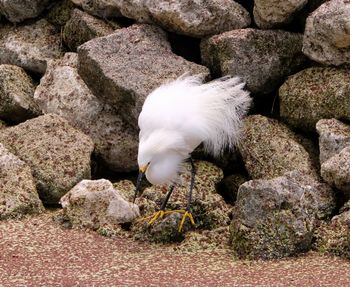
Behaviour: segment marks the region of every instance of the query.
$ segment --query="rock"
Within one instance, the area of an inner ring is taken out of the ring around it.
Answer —
[[[86,135],[70,126],[67,121],[56,115],[49,114],[32,119],[13,127],[9,127],[0,131],[0,141],[9,151],[17,156],[30,166],[33,175],[35,179],[38,192],[44,203],[57,203],[60,198],[82,179],[90,177],[90,157],[93,150],[93,144],[91,139]]]
[[[292,20],[295,13],[300,10],[307,4],[308,0],[293,0],[283,1],[277,0],[279,1],[273,0],[254,0],[254,9],[253,13],[255,22],[259,28],[267,29],[289,23]]]
[[[317,219],[329,216],[333,211],[335,207],[335,202],[333,192],[326,184],[320,183],[300,172],[292,172],[283,176],[268,180],[255,180],[249,181],[240,186],[238,193],[237,200],[233,212],[233,219],[230,226],[231,239],[232,247],[236,256],[240,258],[255,259],[259,258],[264,259],[280,258],[297,254],[297,253],[306,251],[311,247],[313,235]]]
[[[347,198],[350,198],[350,144],[343,149],[337,154],[333,156],[326,161],[321,165],[321,175],[324,180],[332,186],[343,192]]]
[[[39,115],[40,114],[40,110],[33,99],[34,91],[35,88],[32,80],[23,69],[17,66],[9,65],[0,65],[0,118],[13,123],[18,123]]]
[[[350,146],[350,126],[345,124],[340,121],[336,119],[323,119],[318,121],[316,125],[316,129],[319,135],[319,139],[320,159],[321,164],[340,152],[344,148],[347,146]]]
[[[334,65],[350,64],[350,32],[349,25],[350,5],[348,0],[333,0],[326,2],[317,9],[307,18],[303,42],[303,52],[311,59],[323,64]]]
[[[105,162],[112,170],[125,172],[137,169],[137,161],[138,135],[137,131],[132,129],[125,124],[118,115],[114,113],[110,106],[103,104],[100,100],[95,97],[78,74],[77,69],[78,60],[76,53],[66,53],[62,59],[58,60],[50,61],[47,70],[35,92],[34,98],[44,113],[55,113],[66,119],[72,126],[81,130],[93,139],[95,146],[95,154]]]
[[[6,0],[0,0],[0,14],[2,14],[10,21],[14,23],[20,22],[26,19],[33,18],[37,17],[48,5],[51,2],[48,0],[10,0],[12,1]]]
[[[275,120],[259,115],[253,115],[247,117],[244,122],[242,138],[239,147],[245,166],[251,178],[258,179],[263,178],[268,179],[280,176],[289,171],[295,170],[302,171],[312,176],[317,177],[316,173],[309,155],[305,149],[300,143],[298,137],[289,129],[283,124]]]
[[[245,81],[249,90],[254,93],[268,93],[272,91],[281,84],[285,77],[299,69],[306,59],[301,51],[302,45],[302,35],[283,31],[264,30],[260,30],[248,28],[230,31],[203,40],[201,44],[202,60],[205,65],[210,68],[215,75],[238,75]]]
[[[316,67],[309,68],[289,77],[279,90],[280,108],[280,115],[283,120],[293,127],[307,131],[314,131],[317,121],[321,119],[334,118],[340,118],[350,120],[350,96],[350,70],[345,69],[327,68]]]
[[[11,217],[17,217],[26,214],[38,213],[42,212],[44,208],[39,198],[29,166],[7,150],[1,143],[0,146],[0,219],[5,219]]]
[[[46,20],[53,25],[61,27],[65,25],[67,21],[71,18],[72,11],[74,10],[75,5],[69,0],[63,0],[53,3],[53,4],[49,11],[48,12],[45,16]]]
[[[236,201],[237,195],[238,190],[240,185],[249,180],[248,179],[245,175],[244,175],[236,173],[228,176],[218,183],[217,188],[218,192],[222,195],[226,202],[232,204]]]
[[[216,183],[223,177],[222,171],[211,163],[202,161],[195,162],[197,173],[195,185],[193,192],[192,212],[196,227],[192,227],[188,219],[185,221],[184,230],[187,231],[192,228],[197,229],[212,230],[224,226],[228,226],[230,209],[229,205],[225,203],[221,196],[216,193],[215,188]],[[184,239],[186,233],[178,233],[178,227],[183,215],[176,212],[169,215],[162,219],[158,219],[153,225],[149,226],[147,220],[137,223],[133,226],[132,231],[136,239],[160,242],[169,242],[180,241]],[[164,197],[168,190],[168,186],[152,186],[144,190],[141,197],[136,199],[136,203],[140,206],[141,216],[149,216],[158,209]],[[190,164],[186,163],[185,168],[185,172],[181,175],[182,185],[176,187],[168,203],[166,210],[174,210],[185,209],[187,205],[187,193],[189,189],[191,176],[190,168]]]
[[[3,129],[7,127],[6,123],[0,120],[0,129]]]
[[[117,3],[121,1],[110,0],[71,0],[74,4],[79,6],[83,8],[84,10],[93,15],[98,16],[102,18],[116,17],[121,16]]]
[[[74,9],[71,17],[64,27],[63,35],[63,39],[67,45],[72,51],[76,51],[77,47],[86,42],[94,38],[99,37],[105,36],[112,33],[115,30],[105,22],[77,9]]]
[[[98,180],[83,180],[75,186],[65,195],[61,198],[60,202],[63,208],[62,213],[62,217],[69,222],[73,227],[86,228],[97,230],[102,228],[115,229],[112,227],[125,223],[129,223],[139,216],[139,209],[137,205],[129,202],[124,199],[117,189],[115,189],[110,181],[103,179]]]
[[[209,77],[209,72],[206,67],[190,62],[172,53],[169,42],[167,42],[165,33],[157,27],[149,25],[134,25],[130,27],[116,30],[116,32],[107,36],[94,39],[80,46],[78,50],[79,60],[79,66],[78,70],[80,75],[96,96],[116,109],[126,122],[137,128],[137,119],[146,96],[154,89],[166,81],[172,80],[187,72],[191,74],[200,74],[204,77]]]
[[[54,26],[49,23],[44,19],[43,19],[31,24],[17,27],[5,26],[0,28],[0,64],[9,64],[16,65],[35,73],[43,74],[46,69],[47,60],[61,57],[61,43],[60,34],[56,32]]]

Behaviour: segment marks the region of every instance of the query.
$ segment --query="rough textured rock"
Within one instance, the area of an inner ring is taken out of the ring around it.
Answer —
[[[0,117],[6,121],[14,123],[18,123],[39,115],[40,111],[33,98],[35,88],[32,80],[23,69],[17,66],[9,65],[0,65]]]
[[[280,106],[280,112],[281,118],[293,127],[302,129],[308,131],[314,131],[317,121],[321,119],[334,118],[340,118],[350,120],[350,70],[346,69],[340,69],[315,67],[309,68],[289,77],[279,90]]]
[[[61,216],[65,220],[69,222],[71,226],[82,228],[89,228],[94,230],[98,230],[104,228],[112,229],[116,226],[117,229],[119,224],[132,222],[135,218],[139,216],[139,210],[138,206],[125,200],[119,192],[115,189],[110,181],[103,179],[98,180],[83,180],[75,186],[65,195],[61,198],[60,202],[63,208]]]
[[[95,97],[78,74],[77,69],[77,54],[73,53],[66,53],[64,57],[60,60],[50,61],[47,70],[35,92],[34,98],[44,113],[54,113],[59,115],[68,120],[71,125],[78,128],[91,137],[95,144],[95,154],[103,160],[112,170],[119,171],[129,171],[137,169],[137,161],[138,133],[123,123],[119,116],[114,113],[110,106],[102,103]]]
[[[35,183],[28,165],[17,157],[9,152],[1,143],[0,146],[0,219],[3,219],[11,217],[17,217],[29,213],[41,213],[44,209],[35,187]]]
[[[321,165],[321,175],[324,180],[331,185],[342,191],[349,199],[350,195],[350,145],[349,145],[343,149],[337,154],[332,157],[326,161]]]
[[[71,0],[73,3],[83,8],[84,10],[93,15],[98,16],[102,18],[115,17],[121,16],[117,3],[121,1],[111,0]]]
[[[350,4],[348,0],[332,0],[325,3],[317,9],[307,18],[303,43],[303,52],[312,59],[323,64],[334,65],[350,64],[350,31],[349,26],[350,16]]]
[[[311,175],[316,177],[316,173],[309,155],[305,149],[300,143],[298,137],[289,129],[283,124],[275,120],[259,115],[253,115],[246,118],[244,122],[241,144],[238,146],[242,155],[245,166],[249,174],[253,179],[270,178],[281,176],[289,171],[296,170],[303,171]]]
[[[26,19],[33,18],[37,17],[48,5],[51,1],[47,0],[0,0],[0,14],[2,14],[10,21],[15,23],[20,22]]]
[[[94,38],[99,37],[105,36],[112,33],[115,30],[105,22],[77,9],[74,9],[71,16],[70,20],[66,24],[64,28],[63,35],[63,39],[67,45],[72,51],[76,50],[78,46]]]
[[[274,31],[260,30],[248,28],[230,31],[209,38],[202,41],[201,45],[202,59],[205,65],[209,67],[214,74],[219,75],[238,75],[245,81],[250,91],[254,93],[269,93],[279,85],[287,75],[289,75],[298,69],[305,60],[305,56],[301,53],[302,43],[302,35],[278,30]]]
[[[335,207],[335,203],[332,190],[325,184],[320,183],[299,172],[294,172],[269,180],[254,180],[247,182],[240,186],[236,203],[233,212],[233,219],[230,228],[232,247],[236,256],[249,259],[256,258],[269,259],[276,258],[280,258],[296,254],[307,250],[311,247],[314,230],[316,226],[316,220],[321,217],[326,217],[330,215]]]
[[[78,50],[79,60],[79,73],[85,82],[98,98],[112,105],[126,121],[136,127],[137,125],[137,119],[145,98],[151,91],[166,81],[174,79],[186,72],[193,74],[200,74],[204,77],[209,77],[209,72],[206,67],[190,62],[172,53],[169,42],[167,42],[165,33],[160,29],[154,26],[143,24],[145,25],[134,25],[127,28],[116,30],[116,32],[107,36],[94,39],[80,46]]]
[[[347,146],[350,146],[350,126],[345,124],[340,121],[336,119],[324,119],[319,121],[318,121],[316,125],[316,129],[319,135],[319,139],[320,159],[321,164],[332,157],[340,152],[344,148]]]
[[[253,11],[255,23],[261,28],[268,29],[276,26],[280,26],[284,24],[289,23],[292,19],[295,13],[300,10],[305,6],[308,1],[306,0],[289,0],[285,1],[277,0],[255,0],[254,3],[254,9]]]
[[[90,157],[93,150],[93,144],[91,139],[86,135],[70,126],[67,121],[56,115],[52,114],[48,114],[27,121],[16,126],[0,130],[0,141],[7,149],[29,165],[36,182],[37,189],[40,196],[44,203],[55,203],[78,182],[83,179],[90,177]]]
[[[67,21],[71,18],[71,14],[75,7],[75,5],[69,0],[62,0],[52,4],[47,14],[45,15],[45,19],[53,25],[61,27],[65,25]]]
[[[43,74],[46,69],[47,60],[61,57],[61,43],[60,34],[56,33],[55,27],[43,19],[31,24],[18,27],[5,26],[0,28],[0,64],[11,64],[19,66],[27,70],[38,73]]]

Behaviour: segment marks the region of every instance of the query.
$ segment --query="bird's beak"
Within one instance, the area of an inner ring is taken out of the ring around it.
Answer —
[[[149,164],[142,166],[139,168],[139,172],[136,185],[134,199],[133,198],[133,203],[135,203],[135,201],[139,192],[140,192],[141,183],[147,169]]]

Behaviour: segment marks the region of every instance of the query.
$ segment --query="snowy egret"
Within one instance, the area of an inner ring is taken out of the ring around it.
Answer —
[[[223,150],[227,147],[232,149],[238,142],[242,118],[247,112],[251,103],[251,99],[248,92],[244,89],[244,85],[238,77],[226,76],[204,84],[200,76],[184,75],[171,82],[162,85],[149,94],[144,103],[138,119],[138,124],[140,128],[138,158],[139,172],[135,192],[135,200],[140,190],[140,185],[144,174],[151,184],[169,184],[170,189],[163,201],[159,211],[150,217],[149,225],[173,211],[184,214],[178,228],[182,231],[184,222],[188,217],[193,225],[194,223],[191,210],[192,190],[195,182],[195,167],[191,158],[191,152],[202,143],[206,151],[214,156],[222,155]],[[165,211],[166,205],[182,171],[182,164],[186,159],[190,159],[192,170],[191,184],[189,190],[187,207],[183,210]]]

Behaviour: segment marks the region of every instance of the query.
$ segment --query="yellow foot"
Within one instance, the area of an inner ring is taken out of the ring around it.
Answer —
[[[183,210],[181,210],[183,214],[183,216],[181,222],[180,222],[178,231],[181,232],[182,232],[184,223],[186,219],[186,218],[190,218],[189,219],[192,225],[195,225],[195,223],[192,215],[191,212]]]
[[[167,215],[172,213],[181,212],[179,213],[183,213],[186,211],[180,210],[170,210],[168,211],[160,210],[149,216],[141,218],[140,221],[148,221],[148,224],[151,225],[156,221],[159,219],[161,219]]]

